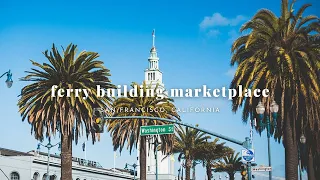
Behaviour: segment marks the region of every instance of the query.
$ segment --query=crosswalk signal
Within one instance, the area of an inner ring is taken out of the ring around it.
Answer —
[[[101,108],[94,108],[93,111],[93,131],[96,133],[102,133],[104,132],[105,120],[104,118],[105,114],[103,109]]]

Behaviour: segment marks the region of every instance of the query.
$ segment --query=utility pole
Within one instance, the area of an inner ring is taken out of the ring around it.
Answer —
[[[156,163],[155,168],[156,166],[156,170],[155,174],[156,176],[156,180],[158,180],[158,160],[157,151],[158,153],[157,149],[159,144],[158,139],[157,135],[156,137],[155,135],[156,139],[155,137],[154,147],[154,151]]]

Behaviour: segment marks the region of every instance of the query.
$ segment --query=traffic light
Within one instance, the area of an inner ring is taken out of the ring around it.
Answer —
[[[93,131],[96,133],[102,133],[104,132],[105,120],[104,118],[105,114],[103,109],[101,108],[94,108],[93,111]]]
[[[245,164],[242,164],[241,167],[241,172],[242,180],[246,180],[247,178],[247,168]]]

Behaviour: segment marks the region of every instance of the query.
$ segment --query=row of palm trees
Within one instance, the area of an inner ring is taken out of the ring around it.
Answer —
[[[255,108],[260,100],[269,109],[271,103],[274,99],[280,106],[280,118],[278,118],[277,127],[272,127],[272,133],[275,139],[284,144],[285,150],[286,179],[294,180],[298,180],[298,151],[303,161],[303,166],[308,172],[308,180],[320,179],[319,163],[320,145],[320,56],[320,21],[318,17],[313,15],[304,15],[305,10],[312,5],[307,3],[295,11],[294,6],[295,0],[290,3],[286,0],[282,0],[280,16],[276,16],[273,12],[267,9],[260,10],[246,23],[240,29],[244,34],[234,41],[232,48],[232,54],[231,65],[238,65],[237,69],[231,84],[231,89],[241,85],[251,89],[270,89],[270,96],[262,98],[251,98],[235,97],[233,100],[233,111],[236,112],[241,107],[243,107],[243,119],[246,123],[249,116],[252,115],[256,116]],[[300,139],[301,136],[306,136],[307,142],[305,146],[301,146]],[[265,112],[270,116],[272,112]]]
[[[219,172],[225,172],[229,174],[230,180],[234,180],[234,174],[238,171],[240,171],[241,163],[241,157],[239,157],[239,153],[235,154],[233,149],[225,145],[225,143],[218,143],[219,139],[217,138],[210,142],[211,137],[204,133],[198,130],[186,127],[186,129],[179,125],[176,129],[176,133],[173,150],[171,153],[178,154],[178,161],[184,160],[183,166],[185,169],[185,179],[190,180],[190,171],[193,167],[193,179],[195,179],[195,166],[198,164],[202,164],[206,171],[207,179],[210,180],[212,177],[212,171]]]
[[[281,108],[276,128],[272,128],[272,134],[280,143],[282,138],[285,149],[286,179],[298,180],[298,150],[300,153],[304,169],[306,169],[310,180],[320,179],[320,97],[320,40],[319,35],[320,27],[319,18],[315,16],[303,16],[304,11],[311,5],[305,5],[295,12],[293,8],[294,2],[290,3],[286,0],[282,0],[281,7],[281,13],[279,17],[267,9],[260,10],[253,18],[242,26],[241,31],[248,33],[239,37],[233,44],[231,65],[238,65],[234,78],[231,83],[230,88],[234,88],[241,85],[248,89],[270,89],[270,96],[261,99],[255,98],[234,97],[232,109],[235,113],[242,105],[243,109],[243,120],[247,121],[250,114],[256,115],[255,108],[260,100],[268,107],[273,100],[277,101]],[[62,180],[72,179],[72,141],[78,142],[78,138],[84,133],[88,139],[90,135],[93,143],[101,137],[92,130],[93,114],[93,108],[119,107],[152,108],[166,109],[166,111],[120,112],[108,114],[114,116],[144,116],[159,117],[180,120],[179,116],[173,109],[173,100],[169,98],[159,99],[153,98],[133,97],[114,99],[107,97],[97,97],[96,86],[100,85],[104,89],[116,88],[109,79],[110,71],[98,59],[99,53],[83,51],[77,54],[77,46],[71,44],[60,53],[54,45],[50,52],[45,51],[44,56],[48,59],[49,63],[40,64],[32,60],[34,66],[22,80],[33,82],[22,89],[18,105],[23,121],[27,120],[31,125],[31,131],[37,140],[42,140],[46,137],[59,135],[62,143],[61,158],[63,159],[61,172]],[[139,132],[140,126],[166,124],[160,121],[132,119],[134,120],[116,120],[108,121],[107,128],[112,137],[114,149],[122,151],[125,146],[131,151],[135,147],[140,149],[141,180],[146,180],[146,137],[140,137]],[[160,137],[162,142],[161,149],[164,153],[181,153],[181,158],[185,159],[187,172],[186,177],[190,177],[190,169],[194,161],[200,161],[206,166],[210,161],[208,157],[198,158],[196,139],[188,137],[185,129],[185,137],[190,146],[189,150],[181,141],[183,136],[165,135]],[[92,93],[86,100],[80,93],[78,98],[73,94],[69,97],[62,97],[52,98],[51,89],[53,85],[66,89],[88,89]],[[202,141],[209,140],[208,136],[188,128],[188,134],[192,133]],[[307,139],[306,147],[301,148],[299,141],[301,133],[305,135]],[[212,151],[208,144],[202,151]],[[177,132],[182,129],[177,126]],[[145,89],[149,86],[144,84]],[[180,145],[176,144],[180,141]]]

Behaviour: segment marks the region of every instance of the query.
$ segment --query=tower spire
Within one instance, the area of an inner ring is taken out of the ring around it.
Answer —
[[[152,34],[153,39],[152,42],[152,47],[155,47],[155,29],[153,29]]]

